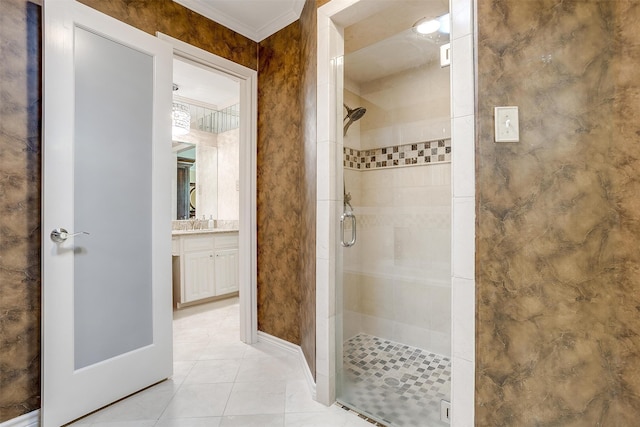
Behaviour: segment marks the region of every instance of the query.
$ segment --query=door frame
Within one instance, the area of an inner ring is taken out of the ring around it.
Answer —
[[[256,343],[258,339],[257,334],[257,233],[256,218],[257,204],[256,177],[257,139],[257,71],[231,61],[157,31],[156,36],[173,47],[174,57],[180,57],[225,74],[240,83],[240,117],[239,208],[239,295],[240,317],[240,340],[248,344]]]

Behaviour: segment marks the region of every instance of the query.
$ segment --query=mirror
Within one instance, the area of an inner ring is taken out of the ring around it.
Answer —
[[[180,220],[192,218],[239,221],[239,84],[231,78],[183,58],[175,57],[174,62],[174,124],[181,132],[173,134],[173,151],[175,158],[175,176],[173,188],[173,220]]]
[[[177,153],[176,165],[177,163],[176,176],[177,183],[176,194],[176,208],[177,210],[175,219],[187,219],[195,217],[196,212],[195,208],[196,202],[195,198],[196,194],[195,188],[196,184],[195,169],[196,171],[195,154],[195,145],[183,143],[177,151],[173,150]]]

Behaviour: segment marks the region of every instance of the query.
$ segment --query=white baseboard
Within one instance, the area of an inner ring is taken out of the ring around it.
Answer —
[[[316,398],[316,384],[314,378],[301,347],[298,346],[299,357],[305,377],[305,378],[310,389],[311,395],[314,401]]]
[[[301,347],[287,341],[258,330],[257,334],[258,336],[258,341],[287,352],[297,357],[301,364],[302,369],[313,399],[316,400],[316,385],[312,374]]]
[[[2,423],[0,423],[0,427],[39,427],[40,421],[40,410],[35,410],[19,417],[8,420]]]

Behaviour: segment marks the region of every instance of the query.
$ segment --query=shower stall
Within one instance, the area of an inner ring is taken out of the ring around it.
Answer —
[[[450,398],[451,358],[451,194],[450,83],[449,68],[441,65],[440,52],[448,42],[448,10],[445,2],[407,2],[403,5],[392,3],[393,11],[383,9],[344,29],[345,55],[335,59],[337,95],[343,119],[341,155],[335,190],[344,196],[337,215],[340,219],[336,264],[336,306],[337,400],[342,404],[384,425],[417,427],[446,426]],[[419,21],[426,16],[441,23],[435,32],[420,34],[410,23]],[[386,22],[385,35],[371,38],[371,26],[382,19]]]

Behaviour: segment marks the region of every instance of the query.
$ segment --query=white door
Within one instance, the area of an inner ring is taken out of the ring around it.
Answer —
[[[47,0],[44,4],[43,216],[42,229],[43,291],[42,373],[42,427],[57,427],[172,375],[170,211],[171,165],[171,101],[172,49],[162,41],[71,0]]]

